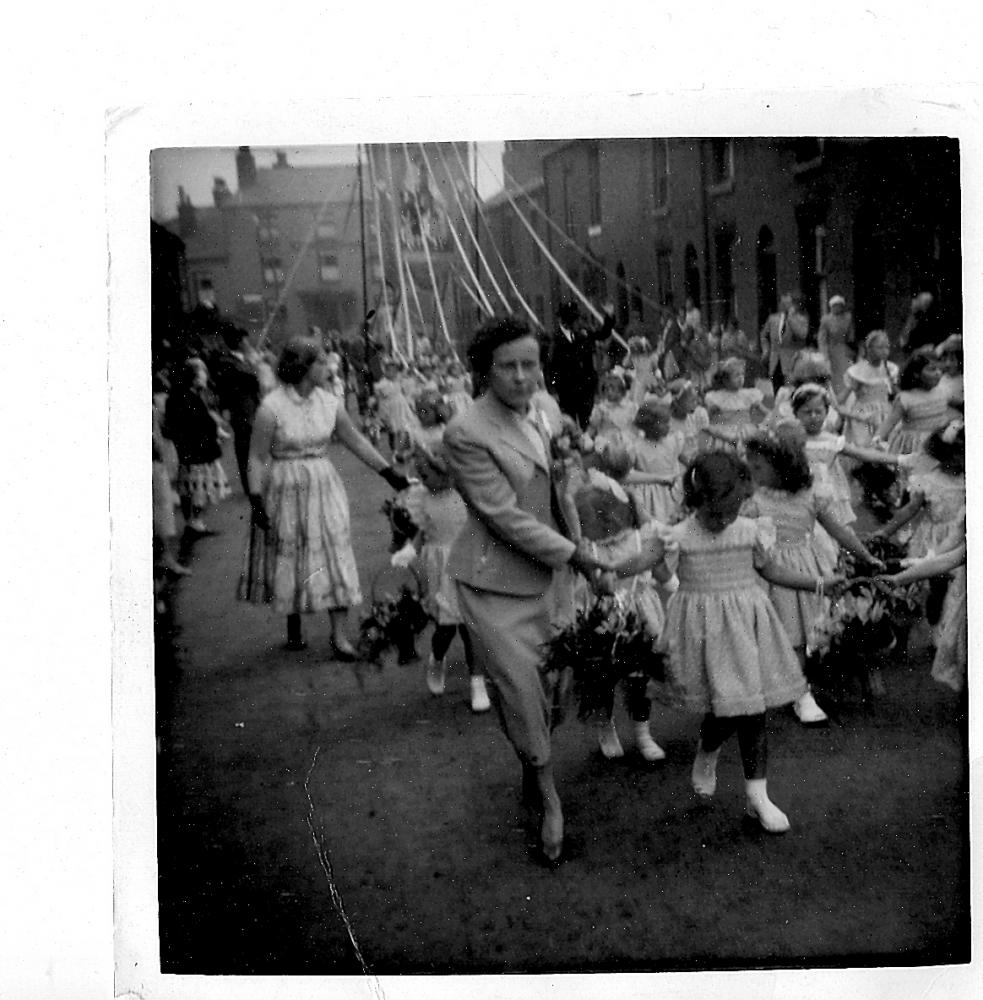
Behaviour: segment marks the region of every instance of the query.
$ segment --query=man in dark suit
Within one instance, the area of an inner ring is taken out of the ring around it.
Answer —
[[[228,412],[230,425],[234,435],[234,448],[243,490],[248,496],[248,456],[254,418],[260,402],[260,384],[255,370],[242,350],[243,344],[247,337],[246,331],[226,322],[221,329],[221,335],[226,349],[211,355],[208,364],[220,406]]]
[[[599,327],[590,328],[581,320],[577,306],[572,302],[563,302],[557,310],[557,329],[553,336],[546,377],[548,390],[558,399],[561,410],[573,418],[582,429],[586,428],[593,408],[599,378],[595,366],[595,345],[611,336],[614,330],[614,307],[611,302],[604,305],[605,318]]]
[[[586,573],[603,566],[584,545],[569,539],[557,494],[548,428],[530,404],[541,374],[539,342],[524,323],[511,317],[491,321],[477,331],[467,353],[477,382],[486,388],[472,406],[449,423],[443,439],[450,472],[467,508],[468,520],[451,549],[448,571],[457,582],[459,607],[479,666],[488,680],[489,692],[504,731],[522,762],[525,795],[535,794],[542,809],[541,848],[546,861],[558,862],[563,847],[563,814],[553,777],[550,737],[551,696],[541,675],[542,648],[550,633],[550,594],[555,572],[569,566]]]

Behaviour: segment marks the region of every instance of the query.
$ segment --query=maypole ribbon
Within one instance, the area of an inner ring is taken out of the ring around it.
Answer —
[[[381,272],[382,292],[386,322],[392,352],[398,355],[394,327],[388,297],[388,289],[385,272],[385,261],[381,233],[381,221],[378,200],[378,191],[372,150],[370,145],[365,146],[370,176],[370,182],[373,193],[373,207],[374,225]]]
[[[429,241],[423,232],[421,224],[421,234],[424,252],[434,297],[435,304],[442,332],[448,344],[453,348],[453,343],[450,336],[442,306],[441,299],[429,247]],[[415,190],[411,192],[419,219],[421,210],[418,196]],[[410,167],[410,160],[406,143],[404,141],[403,146],[404,157],[407,165],[407,171]]]
[[[504,191],[505,196],[539,248],[547,259],[553,266],[561,278],[597,322],[604,323],[604,317],[593,305],[569,277],[547,248],[524,215],[518,207],[507,188]],[[628,350],[628,343],[613,329],[611,336]]]
[[[390,148],[389,144],[385,144],[385,151],[389,180],[389,196],[391,212],[393,219],[393,232],[401,297],[401,302],[406,334],[406,355],[412,362],[414,355],[413,342],[409,312],[409,304],[407,296],[403,271],[400,226],[400,215],[396,202],[396,195]]]
[[[447,220],[449,230],[454,241],[457,250],[479,294],[481,301],[481,308],[490,316],[495,313],[481,286],[480,281],[474,272],[449,216]],[[430,170],[429,161],[421,144],[419,144],[425,161]],[[431,177],[435,176],[430,169]]]
[[[566,234],[541,206],[536,203],[503,166],[503,178],[521,192],[523,196],[537,213],[543,217],[548,225],[583,259],[594,266],[599,268],[606,276],[613,279],[617,285],[621,286],[628,290],[628,282],[603,266],[586,250],[581,247]],[[662,304],[640,292],[639,297],[660,312],[664,307]],[[481,153],[483,161],[488,165]]]
[[[485,225],[489,240],[504,274],[513,292],[535,327],[544,329],[543,324],[526,300],[517,286],[507,266],[495,240],[490,226],[482,208],[481,198],[476,188],[470,178],[468,178],[468,186],[474,206]],[[452,145],[463,174],[467,177],[467,168],[456,145]]]
[[[446,176],[454,194],[455,200],[460,211],[462,221],[478,255],[486,270],[493,287],[506,310],[511,313],[512,307],[497,282],[493,272],[481,248],[480,243],[468,220],[468,213],[462,202],[452,175],[440,144],[438,142],[436,148]],[[419,143],[422,154],[433,177],[433,171],[423,145]]]
[[[409,286],[414,303],[421,322],[421,328],[426,329],[428,324],[419,299],[416,285],[408,259],[404,258],[404,265]]]

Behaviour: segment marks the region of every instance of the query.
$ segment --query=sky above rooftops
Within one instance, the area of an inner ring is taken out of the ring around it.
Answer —
[[[177,215],[178,187],[182,186],[196,207],[213,206],[212,190],[215,177],[222,177],[233,193],[237,186],[234,148],[204,147],[155,149],[151,155],[151,215],[159,222]],[[277,149],[284,151],[291,166],[300,167],[356,162],[355,146],[334,146],[278,147],[251,147],[258,168],[273,167]],[[484,198],[502,188],[501,167],[502,142],[478,143],[478,189]]]

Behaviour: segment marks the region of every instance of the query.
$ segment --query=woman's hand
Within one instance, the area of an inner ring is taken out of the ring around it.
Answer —
[[[411,485],[411,481],[405,476],[399,473],[391,466],[387,466],[377,472],[390,486],[396,492],[401,492],[406,489]]]

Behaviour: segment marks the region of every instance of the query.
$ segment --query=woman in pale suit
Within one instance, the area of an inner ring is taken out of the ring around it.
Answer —
[[[548,430],[530,403],[541,373],[539,343],[523,322],[511,318],[492,320],[476,332],[467,354],[482,394],[467,412],[451,420],[443,437],[450,471],[468,510],[468,519],[451,552],[448,571],[458,584],[459,607],[473,644],[476,664],[487,676],[490,696],[504,731],[523,764],[523,789],[527,799],[534,794],[543,814],[540,835],[542,855],[547,862],[558,863],[562,852],[563,817],[552,769],[549,720],[551,699],[541,674],[542,644],[549,638],[551,605],[549,598],[554,572],[569,565],[586,573],[603,566],[567,536],[554,481]]]

